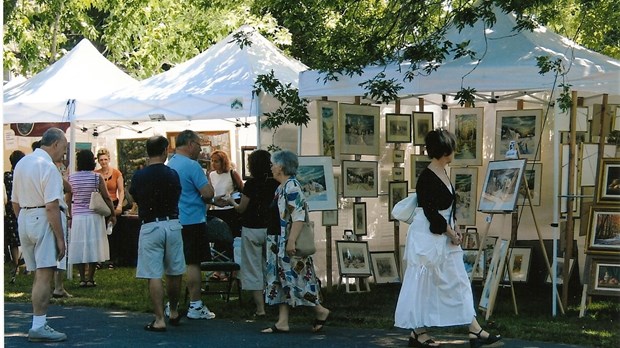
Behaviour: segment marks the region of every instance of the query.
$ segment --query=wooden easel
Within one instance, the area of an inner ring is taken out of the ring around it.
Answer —
[[[344,280],[345,288],[347,293],[355,292],[359,293],[364,292],[370,292],[369,282],[368,281],[368,277],[353,276],[341,275],[339,278],[339,282],[337,287],[338,289]],[[351,284],[349,279],[354,279],[353,283],[355,286],[355,290],[351,290],[350,286]],[[361,289],[363,285],[364,289]]]
[[[531,199],[530,191],[524,174],[522,177],[522,184],[525,189],[528,205],[530,209],[545,262],[549,274],[553,274],[551,268],[546,252],[542,236],[539,228]],[[473,274],[478,265],[478,260],[481,254],[483,246],[483,242],[487,237],[493,214],[491,214],[487,221],[488,223],[481,236],[473,267],[472,274],[470,278],[470,282],[473,281]],[[494,306],[495,296],[491,296],[485,315],[486,321],[491,316]],[[515,293],[510,270],[508,270],[510,284],[515,312],[518,316]],[[501,273],[495,280],[491,294],[496,294],[500,279]],[[564,315],[564,311],[559,294],[556,293],[560,310]],[[502,262],[509,268],[509,263],[504,260],[500,260],[500,266]],[[507,211],[504,213],[499,213],[504,216],[509,213],[512,214],[512,211]],[[513,235],[509,240],[509,244],[512,244]],[[503,272],[504,267],[498,267],[497,271],[499,272],[500,268]],[[509,252],[506,256],[509,262]],[[516,241],[516,232],[513,237]],[[494,249],[494,254],[499,251]]]

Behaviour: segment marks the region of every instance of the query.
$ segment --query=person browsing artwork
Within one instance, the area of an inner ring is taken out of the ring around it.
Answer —
[[[455,212],[455,191],[446,172],[447,165],[453,161],[456,139],[454,135],[446,130],[438,129],[429,132],[425,138],[426,149],[431,162],[421,173],[416,184],[418,207],[408,231],[405,254],[407,265],[395,312],[395,326],[412,330],[408,343],[408,347],[439,347],[438,343],[434,341],[427,331],[427,327],[441,327],[463,325],[468,325],[470,346],[474,348],[495,343],[502,338],[498,335],[492,335],[482,329],[476,318],[471,286],[463,261],[463,252],[460,246],[462,235],[456,223]]]
[[[178,219],[179,208],[178,204],[181,193],[181,185],[178,173],[164,164],[167,157],[168,140],[162,136],[153,136],[146,141],[146,148],[149,159],[146,167],[137,171],[133,176],[129,192],[138,205],[138,215],[142,223],[139,236],[138,255],[136,277],[148,280],[150,297],[154,309],[155,319],[143,328],[148,331],[161,332],[166,331],[166,324],[164,318],[164,289],[162,277],[166,273],[166,285],[169,302],[169,323],[174,326],[178,326],[181,318],[178,308],[182,276],[186,269],[183,249],[182,226]]]

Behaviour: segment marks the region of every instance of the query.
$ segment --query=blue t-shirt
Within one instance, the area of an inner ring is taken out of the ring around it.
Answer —
[[[174,154],[166,164],[178,173],[182,187],[181,194],[179,201],[179,220],[182,225],[188,225],[206,222],[206,205],[201,196],[200,189],[209,183],[206,176],[198,162],[180,154]]]

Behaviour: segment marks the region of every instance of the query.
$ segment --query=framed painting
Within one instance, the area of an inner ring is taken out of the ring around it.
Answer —
[[[456,146],[453,163],[454,166],[465,165],[482,165],[482,152],[484,108],[451,108],[449,119],[449,131],[455,135],[456,139]]]
[[[397,221],[397,219],[393,218],[391,213],[394,205],[403,199],[407,197],[407,181],[393,181],[389,182],[389,186],[388,209],[388,213],[389,221]]]
[[[605,203],[617,204],[620,200],[620,158],[603,158],[601,162],[599,173],[598,189],[596,203],[599,204],[607,204]]]
[[[422,171],[432,162],[427,156],[423,155],[418,155],[410,154],[410,166],[411,186],[412,190],[416,188],[417,180]]]
[[[477,249],[479,246],[479,236],[477,230],[477,228],[473,227],[469,227],[471,228],[466,228],[466,231],[463,237],[462,247],[466,249]]]
[[[401,167],[393,167],[392,170],[392,180],[395,181],[404,181],[405,173],[405,168]]]
[[[464,247],[463,252],[463,259],[466,271],[470,280],[480,280],[484,279],[484,272],[486,264],[484,256],[486,251],[481,251],[476,268],[476,270],[474,273],[473,271],[476,255],[478,254],[478,250],[469,248],[465,249]]]
[[[530,247],[512,247],[509,252],[510,254],[509,263],[507,269],[504,273],[503,282],[509,282],[509,272],[513,282],[527,282],[528,278],[529,270],[531,262],[532,248]]]
[[[331,157],[334,165],[338,165],[340,161],[340,144],[338,140],[338,101],[317,101],[317,114],[318,124],[319,146],[319,155]]]
[[[594,104],[592,108],[591,122],[590,124],[591,128],[590,133],[592,137],[599,137],[601,133],[603,137],[607,137],[614,126],[613,122],[616,115],[616,107],[620,105],[616,104],[607,104],[605,111],[606,111],[606,120],[608,123],[604,125],[602,132],[601,131],[601,125],[603,116],[602,109],[602,104]]]
[[[413,112],[413,145],[418,145],[425,146],[425,138],[428,132],[434,129],[433,112]]]
[[[581,144],[581,164],[580,171],[581,175],[580,180],[580,186],[594,186],[597,184],[596,173],[599,163],[598,158],[598,144],[590,143]],[[602,158],[611,158],[615,157],[616,149],[616,145],[605,144],[604,147],[604,153]],[[568,156],[566,155],[566,163],[568,163]],[[564,156],[563,158],[563,169],[564,167]],[[568,154],[567,150],[565,154]]]
[[[357,277],[371,276],[372,274],[370,266],[370,260],[369,255],[368,242],[364,241],[336,241],[336,247],[338,258],[338,263],[340,276]]]
[[[616,296],[620,296],[620,263],[617,258],[592,258],[590,274],[592,274],[590,281],[590,294],[597,295]]]
[[[372,106],[345,104],[339,104],[339,119],[341,150],[341,154],[368,155],[379,156],[379,142],[380,128],[379,124],[380,116],[380,108],[377,106]]]
[[[389,252],[372,252],[370,253],[373,269],[373,273],[374,279],[376,284],[389,283],[401,283],[397,267],[396,258],[394,252]]]
[[[595,206],[591,208],[590,213],[589,228],[587,236],[586,250],[586,254],[612,254],[617,255],[620,250],[620,206],[616,205],[612,207],[607,207]]]
[[[451,168],[450,173],[450,179],[454,184],[456,196],[456,217],[459,225],[476,225],[476,212],[478,172],[478,168],[471,168]]]
[[[146,142],[147,138],[138,138],[136,139],[117,139],[116,142],[118,157],[118,168],[123,175],[126,187],[130,187],[131,181],[135,172],[140,169],[146,166],[148,161],[148,156],[146,148]]]
[[[411,121],[412,116],[408,114],[395,114],[389,113],[385,115],[386,125],[386,143],[411,143],[412,138],[412,134]]]
[[[557,267],[556,272],[556,284],[560,285],[564,285],[563,284],[564,260],[564,258],[559,256],[556,260]],[[569,278],[572,273],[574,264],[574,259],[570,259],[569,266]],[[547,274],[547,276],[545,282],[548,284],[552,284],[552,279],[551,274]]]
[[[491,262],[491,257],[492,259],[494,249],[498,239],[498,237],[494,236],[487,236],[484,241],[483,248],[484,251],[485,249],[485,266],[486,264],[485,270],[488,270]]]
[[[333,210],[337,209],[337,203],[336,190],[333,173],[332,158],[325,156],[298,156],[299,165],[296,177],[302,186],[308,205],[308,209],[312,211]]]
[[[322,211],[322,226],[337,226],[338,224],[338,210],[326,210]]]
[[[525,166],[525,159],[519,159],[517,160],[511,160],[493,161],[489,162],[480,199],[479,207],[478,211],[489,212],[505,213],[514,211]]]
[[[505,266],[505,262],[508,250],[509,240],[498,239],[494,248],[490,264],[488,267],[484,286],[479,304],[479,308],[487,312],[491,308],[496,296],[499,283],[501,277]]]
[[[353,231],[355,235],[359,236],[363,236],[367,235],[367,221],[366,202],[355,202],[353,205]]]
[[[395,149],[393,151],[393,162],[396,163],[404,163],[405,150]]]
[[[242,176],[243,180],[248,180],[251,176],[248,165],[249,163],[248,159],[250,154],[256,149],[256,146],[241,146],[241,159],[242,163],[241,167],[242,171]]]
[[[538,144],[541,134],[541,129],[542,109],[528,109],[524,110],[500,110],[496,112],[495,159],[504,159],[511,140],[516,142],[519,158],[524,158],[533,161],[541,159],[539,155],[540,151]]]
[[[378,192],[379,179],[378,176],[378,162],[374,161],[360,161],[344,160],[342,163],[343,189],[343,198],[358,197],[378,197]]]
[[[542,163],[527,163],[525,167],[524,176],[528,189],[529,187],[530,199],[533,205],[538,207],[541,203],[541,191],[542,169]],[[518,205],[527,205],[528,201],[526,195],[526,187],[522,184],[519,190],[519,195],[517,201]]]

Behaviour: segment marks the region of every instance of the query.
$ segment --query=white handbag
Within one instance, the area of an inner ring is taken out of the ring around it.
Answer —
[[[414,192],[404,199],[395,204],[394,208],[392,210],[392,217],[400,221],[410,224],[412,223],[415,215],[415,211],[418,206],[417,193]]]
[[[91,195],[89,205],[89,209],[93,210],[96,213],[105,217],[111,215],[111,211],[109,207],[103,198],[99,190],[99,174],[96,174],[96,183],[97,187],[96,191],[92,192]]]

